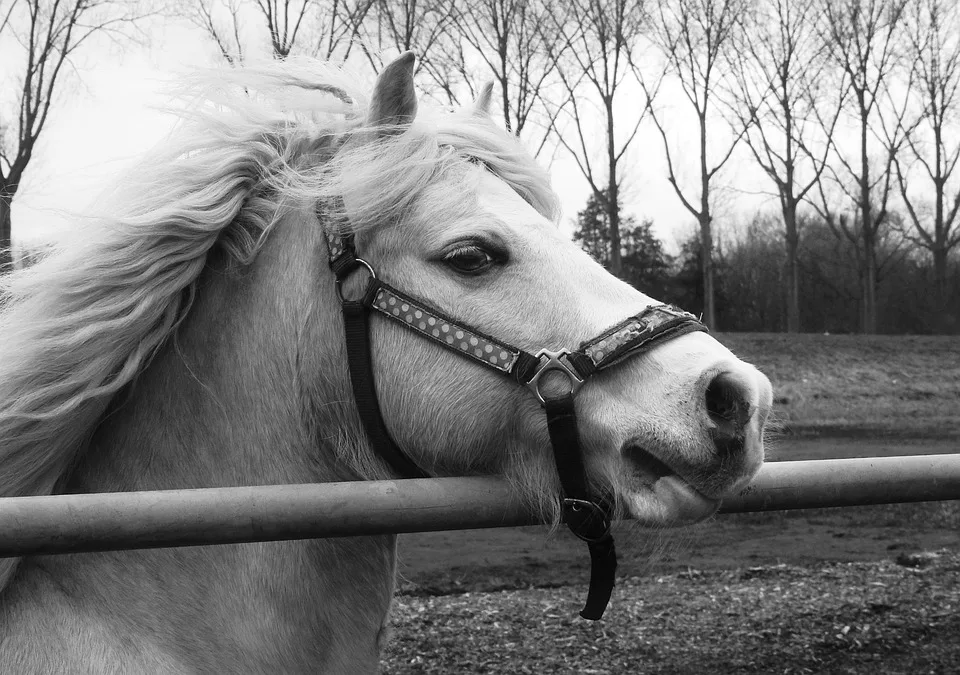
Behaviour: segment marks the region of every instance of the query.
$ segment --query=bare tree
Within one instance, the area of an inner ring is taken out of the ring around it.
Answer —
[[[311,0],[317,6],[318,20],[312,55],[329,61],[339,54],[340,61],[346,61],[359,37],[365,18],[374,7],[376,0]]]
[[[130,31],[146,14],[135,2],[124,0],[8,0],[0,3],[0,38],[10,38],[8,54],[14,54],[14,63],[22,64],[22,69],[6,61],[4,67],[16,72],[16,82],[7,83],[15,92],[15,120],[6,119],[6,111],[0,110],[0,272],[11,264],[12,205],[37,143],[42,134],[73,55],[97,36],[115,40],[130,35]]]
[[[328,60],[338,56],[344,60],[348,57],[363,21],[375,0],[187,0],[182,6],[182,13],[213,40],[225,60],[232,65],[240,65],[247,54],[257,49],[257,44],[249,44],[250,32],[257,32],[268,39],[273,58],[282,59],[295,52],[306,53]]]
[[[555,44],[571,46],[564,55],[556,53],[557,73],[566,95],[564,108],[574,132],[568,136],[567,129],[556,128],[556,137],[561,145],[570,152],[606,215],[609,231],[610,256],[609,267],[613,275],[622,276],[620,221],[620,193],[623,180],[622,162],[644,119],[647,106],[642,107],[626,121],[625,132],[617,133],[619,126],[615,109],[626,78],[634,73],[632,51],[645,25],[646,13],[643,0],[572,0],[566,6],[569,14],[555,18],[550,28],[555,30],[559,38]],[[592,135],[593,109],[588,103],[598,103],[605,131],[602,163],[596,161],[597,149]]]
[[[865,286],[869,277],[878,285],[883,280],[886,271],[900,263],[909,252],[906,239],[898,233],[901,228],[881,226],[877,229],[873,257],[873,276],[867,277],[866,251],[862,244],[864,236],[860,210],[856,210],[851,214],[833,206],[830,199],[823,193],[824,182],[817,184],[821,199],[814,207],[817,212],[851,260],[853,271],[856,275],[859,294],[860,315],[859,320],[860,330],[863,331]],[[887,208],[892,191],[892,173],[888,171],[873,200],[876,205],[877,218],[882,223],[899,220],[898,214],[890,212]],[[844,200],[849,201],[849,194],[844,194]]]
[[[255,0],[256,5],[260,12],[269,31],[272,51],[276,58],[284,58],[289,55],[295,44],[304,20],[313,4],[308,0]]]
[[[457,0],[376,0],[363,25],[360,44],[372,68],[378,72],[381,66],[380,53],[387,49],[391,52],[412,50],[418,55],[416,70],[434,84],[437,91],[427,92],[451,104],[460,103],[457,91],[459,85],[466,85],[474,93],[467,72],[467,60],[460,34],[455,28]]]
[[[843,175],[834,174],[837,184],[856,205],[857,217],[834,221],[848,238],[856,237],[862,249],[861,330],[866,333],[876,333],[878,325],[877,298],[878,274],[877,245],[888,216],[886,207],[891,181],[892,164],[903,138],[903,108],[892,110],[894,119],[882,119],[882,109],[890,93],[891,77],[897,62],[901,32],[900,25],[907,0],[822,0],[817,6],[823,20],[822,27],[831,60],[848,78],[850,89],[846,110],[855,123],[858,133],[856,152],[846,153],[839,147],[835,155]],[[883,147],[884,162],[871,161],[871,152],[878,144]]]
[[[457,4],[460,8],[455,18],[458,29],[473,51],[468,57],[475,56],[482,60],[493,74],[499,93],[499,104],[506,129],[521,137],[531,121],[539,124],[538,137],[529,140],[536,153],[542,149],[551,132],[554,120],[542,102],[556,73],[558,57],[564,50],[553,43],[556,36],[543,29],[544,25],[551,23],[554,13],[561,10],[561,3],[552,3],[547,0],[470,0]]]
[[[785,246],[786,324],[788,332],[798,332],[800,327],[798,210],[810,191],[817,184],[826,165],[846,89],[846,76],[831,77],[825,46],[816,25],[817,13],[816,5],[788,0],[763,0],[749,28],[739,31],[732,61],[735,84],[732,94],[732,113],[746,129],[745,140],[755,160],[775,185],[784,225]],[[835,97],[825,96],[825,89],[837,92]]]
[[[241,0],[220,0],[219,4],[211,0],[196,0],[195,4],[189,1],[185,8],[184,15],[211,38],[217,46],[222,57],[231,65],[240,65],[244,59],[244,43],[240,35],[242,23],[240,15],[242,5]],[[226,14],[226,22],[218,15]]]
[[[716,327],[711,192],[717,174],[730,158],[746,128],[736,130],[731,141],[718,149],[718,143],[709,141],[716,95],[725,71],[730,63],[730,51],[734,45],[734,37],[743,27],[749,0],[664,0],[653,14],[651,37],[666,57],[667,72],[678,79],[684,96],[696,114],[698,139],[699,189],[693,191],[696,196],[689,196],[677,179],[674,159],[676,152],[667,137],[663,111],[654,106],[649,85],[645,86],[648,92],[648,107],[653,121],[660,133],[667,158],[668,180],[685,208],[698,220],[703,258],[703,289],[705,322],[711,327]],[[711,155],[718,158],[711,162]]]
[[[933,258],[935,302],[941,313],[947,311],[948,287],[948,258],[951,250],[960,244],[960,184],[951,181],[960,159],[960,138],[950,132],[950,124],[960,124],[960,11],[954,0],[912,0],[904,17],[908,79],[917,84],[909,91],[919,112],[907,129],[904,150],[919,175],[908,185],[910,171],[904,169],[899,161],[895,161],[898,184],[914,233],[910,238],[917,245],[928,250]],[[922,193],[932,194],[932,213],[922,213],[916,189],[918,183],[923,184]],[[951,197],[947,191],[952,187],[955,193]]]

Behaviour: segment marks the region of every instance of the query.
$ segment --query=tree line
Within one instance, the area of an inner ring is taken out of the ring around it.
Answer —
[[[777,297],[778,319],[759,322],[769,330],[950,330],[951,319],[915,325],[890,313],[893,279],[913,279],[929,316],[956,315],[956,257],[960,242],[960,10],[953,0],[514,0],[176,0],[165,12],[188,19],[207,36],[212,49],[227,63],[239,65],[256,53],[282,59],[300,53],[378,71],[384,59],[409,48],[418,54],[418,79],[427,95],[447,104],[465,104],[480,83],[494,78],[497,116],[545,161],[561,152],[573,159],[591,189],[590,209],[605,222],[605,265],[621,278],[637,277],[637,246],[655,247],[653,235],[621,213],[624,190],[632,187],[631,160],[640,131],[649,128],[660,141],[655,151],[665,160],[665,179],[698,228],[677,259],[662,267],[691,282],[691,298],[709,326],[734,329],[751,313],[730,309],[749,288]],[[10,242],[9,206],[53,98],[58,69],[82,43],[77,36],[141,25],[147,14],[136,0],[0,0],[0,37],[14,35],[27,52],[19,115],[0,119],[0,247]],[[719,194],[730,185],[731,160],[752,162],[766,179],[753,191],[769,193],[777,210],[738,224],[720,208]],[[829,301],[843,309],[844,320],[831,328],[816,307]],[[749,273],[769,286],[757,287],[736,275]],[[641,288],[662,269],[650,268]],[[895,306],[919,307],[898,299]]]
[[[784,332],[788,330],[786,260],[780,215],[769,210],[738,222],[715,242],[714,255],[716,322],[712,328],[721,331]],[[813,211],[800,216],[797,252],[798,315],[805,332],[860,333],[861,282],[855,262],[858,253],[853,243],[839,236]],[[923,250],[909,245],[902,233],[884,239],[878,247],[878,325],[880,334],[960,334],[960,258],[953,256],[947,275],[947,311],[940,311],[937,297],[932,292],[934,272],[932,262]],[[621,244],[622,278],[648,295],[698,314],[703,314],[703,250],[698,232],[692,229],[680,238],[678,251],[671,255],[653,232],[654,222],[622,216]],[[610,269],[609,234],[606,216],[592,196],[578,214],[573,239],[599,262]]]

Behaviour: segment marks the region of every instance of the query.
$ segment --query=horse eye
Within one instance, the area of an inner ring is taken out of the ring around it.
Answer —
[[[469,245],[455,249],[444,257],[444,261],[457,272],[464,274],[470,274],[475,275],[483,272],[493,265],[495,261],[492,255],[482,248],[475,245]]]

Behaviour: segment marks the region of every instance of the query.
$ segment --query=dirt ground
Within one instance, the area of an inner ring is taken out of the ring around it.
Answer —
[[[858,675],[957,674],[960,670],[960,554],[944,552],[880,562],[826,563],[810,566],[777,565],[755,566],[737,570],[687,571],[664,575],[622,578],[615,589],[606,617],[597,623],[576,618],[585,590],[584,585],[433,597],[401,596],[394,606],[394,635],[383,658],[384,675],[494,674],[693,675],[849,674]]]

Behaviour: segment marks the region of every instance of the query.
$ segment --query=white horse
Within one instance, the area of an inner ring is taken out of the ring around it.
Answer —
[[[657,303],[609,274],[556,230],[557,202],[546,175],[520,145],[488,119],[489,86],[472,108],[458,113],[418,112],[409,53],[382,71],[369,102],[349,77],[316,64],[286,64],[216,75],[201,88],[178,133],[133,171],[75,238],[33,267],[4,278],[0,341],[0,496],[383,479],[397,476],[371,448],[351,392],[338,291],[356,292],[360,273],[339,288],[329,267],[325,231],[354,232],[357,249],[383,279],[521,350],[571,348]],[[396,537],[383,536],[35,557],[0,561],[0,673],[355,673],[376,671],[394,587]],[[699,521],[715,512],[720,497],[744,487],[762,464],[762,429],[772,401],[769,381],[702,331],[658,343],[587,380],[575,397],[585,475],[590,487],[646,526],[673,526]],[[498,474],[507,477],[530,506],[557,522],[560,488],[542,405],[529,390],[377,314],[370,325],[372,360],[383,423],[398,447],[428,475]]]

